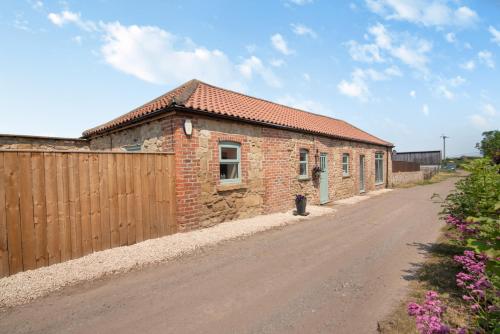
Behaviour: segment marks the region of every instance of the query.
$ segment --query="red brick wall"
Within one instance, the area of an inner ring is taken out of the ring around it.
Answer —
[[[387,179],[387,149],[384,147],[309,135],[290,131],[198,116],[177,114],[173,117],[174,125],[173,145],[176,156],[176,180],[178,215],[180,230],[187,230],[212,225],[225,220],[248,217],[257,214],[288,210],[294,206],[294,196],[298,193],[306,194],[310,204],[319,204],[319,185],[312,180],[299,180],[299,149],[304,148],[309,150],[309,175],[316,162],[315,155],[324,152],[328,154],[330,200],[335,200],[359,194],[359,176],[358,163],[360,154],[365,154],[365,187],[367,191],[385,187],[385,183],[381,185],[375,185],[375,152],[384,151],[384,180]],[[227,188],[220,185],[219,170],[218,143],[225,140],[241,143],[241,162],[242,182],[241,186]],[[350,153],[350,175],[346,178],[342,174],[342,153]],[[183,123],[186,118],[191,118],[193,125],[193,135],[189,137],[184,134]]]

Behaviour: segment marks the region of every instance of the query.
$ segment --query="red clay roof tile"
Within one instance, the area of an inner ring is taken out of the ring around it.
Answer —
[[[304,111],[217,87],[196,80],[192,80],[179,87],[128,113],[102,125],[85,131],[82,136],[86,137],[101,134],[120,126],[130,121],[135,120],[165,108],[174,104],[188,108],[224,116],[228,116],[244,120],[270,124],[284,127],[333,137],[377,144],[385,146],[393,146],[392,144],[363,131],[344,121]]]

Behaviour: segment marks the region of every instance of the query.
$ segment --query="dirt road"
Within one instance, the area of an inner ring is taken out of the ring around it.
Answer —
[[[437,184],[397,190],[353,205],[339,206],[336,214],[255,235],[243,240],[231,241],[160,266],[72,288],[29,304],[0,313],[0,333],[371,333],[376,331],[377,321],[389,312],[405,292],[407,274],[423,256],[423,247],[436,239],[442,224],[438,222],[439,205],[430,199],[433,192],[445,195],[453,188],[453,179]]]

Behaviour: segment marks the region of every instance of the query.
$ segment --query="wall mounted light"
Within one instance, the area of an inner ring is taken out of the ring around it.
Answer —
[[[184,122],[184,129],[185,133],[187,136],[191,136],[192,134],[193,129],[191,120],[190,119],[186,119]]]

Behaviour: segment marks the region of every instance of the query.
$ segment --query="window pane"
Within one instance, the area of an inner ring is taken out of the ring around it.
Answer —
[[[300,175],[305,176],[303,175],[307,175],[307,164],[305,163],[300,163]]]
[[[237,148],[229,147],[221,147],[221,159],[231,159],[235,160],[238,159],[238,155],[237,152],[238,152]]]
[[[238,167],[239,163],[221,163],[220,166],[220,179],[222,180],[237,179],[239,178],[238,171]]]
[[[300,160],[301,162],[306,161],[307,161],[307,151],[303,150],[301,150],[300,153]]]

